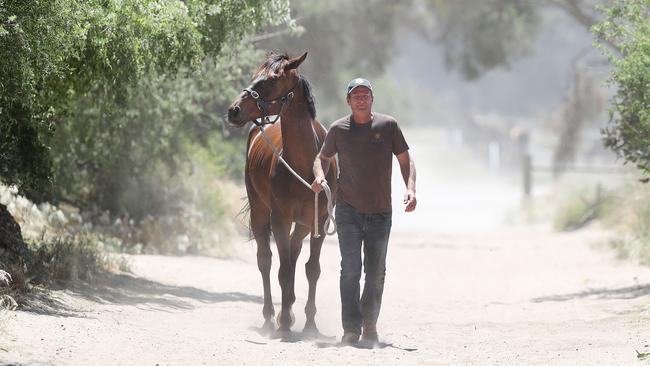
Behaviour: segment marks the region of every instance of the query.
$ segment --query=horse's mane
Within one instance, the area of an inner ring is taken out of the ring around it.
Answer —
[[[305,98],[307,101],[307,105],[308,111],[312,119],[315,119],[316,117],[315,99],[313,94],[312,92],[312,88],[310,84],[306,79],[301,76],[300,77],[300,81],[302,85]]]
[[[272,52],[267,55],[267,59],[265,61],[256,71],[253,75],[252,80],[256,80],[260,78],[266,78],[280,73],[289,61],[290,57],[285,53],[283,54]],[[315,100],[310,83],[301,75],[299,75],[299,83],[302,84],[303,91],[307,104],[308,111],[312,119],[316,118]]]
[[[252,77],[252,80],[255,80],[261,77],[265,77],[264,78],[279,74],[283,69],[288,62],[290,58],[286,53],[282,54],[274,52],[267,53],[267,58],[264,62],[255,72]]]

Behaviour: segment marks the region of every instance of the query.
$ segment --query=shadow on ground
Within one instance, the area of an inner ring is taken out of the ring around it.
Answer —
[[[645,284],[619,288],[606,288],[590,289],[583,291],[574,293],[555,295],[534,298],[529,301],[536,303],[547,302],[554,302],[566,301],[585,298],[606,299],[632,299],[644,296],[650,295],[650,284]]]
[[[337,337],[325,335],[319,332],[315,333],[311,332],[298,332],[294,331],[288,332],[273,331],[269,332],[268,328],[252,326],[248,329],[254,331],[263,338],[268,338],[269,341],[278,341],[286,343],[294,343],[304,341],[308,341],[321,342],[325,341],[332,342],[336,340]],[[255,344],[267,344],[267,342],[263,342],[248,340],[245,341]]]
[[[63,317],[85,317],[84,313],[67,302],[65,298],[54,292],[38,288],[27,294],[21,295],[19,302],[21,304],[19,308],[20,310],[36,314]]]
[[[92,281],[84,282],[79,281],[60,284],[51,291],[43,292],[37,296],[30,296],[22,310],[40,314],[60,316],[84,316],[84,312],[68,304],[64,297],[72,297],[103,304],[111,304],[130,305],[157,311],[169,311],[189,309],[194,308],[193,302],[197,301],[203,303],[240,302],[263,303],[262,297],[238,292],[211,292],[193,287],[168,285],[127,274],[112,274],[108,273],[95,276]]]
[[[341,343],[336,336],[328,336],[318,332],[318,334],[299,332],[280,333],[276,332],[269,334],[268,330],[263,327],[251,327],[248,329],[253,330],[263,337],[269,339],[264,341],[244,340],[249,343],[259,345],[267,345],[275,341],[279,341],[284,343],[313,342],[317,348],[332,348],[349,347],[361,349],[374,349],[393,348],[409,352],[417,351],[417,348],[403,347],[390,343],[382,342],[374,343],[361,340],[357,343],[353,344]]]
[[[317,342],[316,346],[320,348],[325,348],[338,347],[336,348],[345,347],[351,347],[361,349],[376,349],[393,348],[398,349],[403,351],[412,352],[417,351],[417,348],[403,347],[390,343],[380,342],[376,343],[372,343],[361,341],[355,344],[346,344],[339,342]]]

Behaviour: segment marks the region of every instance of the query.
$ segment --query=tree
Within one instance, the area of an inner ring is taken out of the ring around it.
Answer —
[[[129,95],[123,105],[113,113],[105,113],[104,104],[95,92],[79,98],[70,107],[72,117],[55,132],[51,144],[54,167],[54,194],[82,209],[96,207],[120,216],[126,215],[137,220],[148,214],[156,216],[182,200],[184,187],[179,186],[173,179],[185,171],[197,148],[213,152],[210,163],[222,169],[224,177],[238,178],[242,175],[245,141],[240,135],[245,129],[228,130],[222,119],[223,112],[240,91],[240,87],[264,56],[243,45],[214,58],[208,58],[193,72],[182,69],[172,77],[156,74],[145,76],[137,86],[128,89]],[[237,53],[234,59],[231,53]]]
[[[125,126],[115,122],[115,116],[121,114],[143,79],[162,75],[174,78],[183,69],[189,72],[198,69],[206,56],[218,56],[226,43],[236,43],[247,33],[266,25],[290,22],[288,0],[242,2],[238,0],[213,1],[95,0],[70,0],[26,1],[0,1],[0,181],[15,185],[33,199],[47,198],[51,182],[53,165],[50,151],[54,130],[63,130],[85,119],[90,121],[79,128],[96,129],[115,137]],[[85,100],[87,109],[94,112],[87,116],[81,115],[76,108],[80,102]]]
[[[498,67],[509,67],[512,62],[531,52],[530,45],[539,28],[541,19],[538,12],[538,4],[529,1],[513,0],[491,0],[478,2],[469,0],[450,1],[438,0],[423,1],[423,6],[428,10],[422,14],[430,14],[434,16],[421,17],[422,21],[414,23],[421,24],[419,31],[427,38],[442,45],[446,67],[457,71],[468,80],[475,80],[491,69]]]
[[[175,0],[167,1],[145,0],[0,0],[0,182],[14,185],[34,201],[71,199],[76,203],[93,204],[118,214],[131,209],[124,191],[166,176],[185,145],[206,140],[205,130],[218,131],[220,125],[205,117],[208,98],[213,97],[219,109],[223,109],[224,99],[233,94],[226,82],[242,75],[239,52],[250,55],[252,47],[236,47],[244,36],[267,25],[292,24],[288,0]],[[201,74],[207,72],[223,79],[212,84],[209,95],[196,96],[194,78],[202,82],[215,80]],[[4,206],[0,205],[0,232],[10,232],[16,225]],[[0,245],[18,247],[5,241],[8,236],[2,235]],[[159,171],[166,173],[157,176],[145,174]],[[201,103],[201,112],[197,112],[197,101]],[[181,103],[188,108],[178,108]]]
[[[351,78],[363,75],[371,79],[381,75],[394,56],[399,28],[401,24],[406,23],[411,6],[411,1],[372,0],[360,2],[356,1],[337,0],[326,2],[317,2],[306,0],[292,1],[292,16],[298,24],[304,27],[304,32],[284,34],[257,43],[264,47],[294,54],[309,51],[308,61],[300,68],[314,86],[316,93],[319,118],[322,122],[329,121],[347,112],[347,108],[343,102],[345,93],[344,87]]]
[[[593,27],[593,31],[599,38],[616,46],[617,50],[612,52],[602,41],[598,45],[608,57],[613,67],[609,81],[616,89],[610,112],[610,125],[603,131],[605,138],[605,145],[613,150],[628,163],[633,163],[646,175],[650,175],[650,0],[618,0],[610,7],[603,9],[606,17],[604,21]]]

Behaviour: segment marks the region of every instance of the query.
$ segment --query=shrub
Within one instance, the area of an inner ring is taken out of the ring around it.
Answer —
[[[617,192],[617,207],[609,216],[610,223],[617,229],[618,233],[617,237],[610,242],[611,246],[617,250],[620,257],[625,258],[636,258],[642,264],[650,265],[650,187],[644,184],[638,183],[629,185],[625,187]]]
[[[599,185],[594,189],[587,189],[573,190],[569,192],[563,202],[557,210],[553,221],[553,225],[556,230],[565,231],[575,230],[584,226],[593,220],[601,218],[605,215],[612,200],[611,193],[605,192]]]
[[[597,34],[601,40],[600,48],[606,53],[613,67],[609,82],[615,87],[616,93],[612,100],[612,104],[610,125],[603,132],[605,136],[605,145],[613,150],[627,162],[634,163],[645,175],[650,175],[650,87],[650,18],[650,0],[615,0],[612,5],[604,10],[606,17],[604,21],[593,27],[593,32]],[[609,45],[613,45],[617,50],[611,51]]]

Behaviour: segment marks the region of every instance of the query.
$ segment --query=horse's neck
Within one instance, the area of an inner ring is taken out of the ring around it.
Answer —
[[[317,153],[316,137],[312,125],[312,118],[308,111],[307,102],[302,93],[295,93],[297,94],[286,111],[281,117],[282,145],[282,155],[292,168],[305,179],[309,178],[312,174],[313,162]]]

